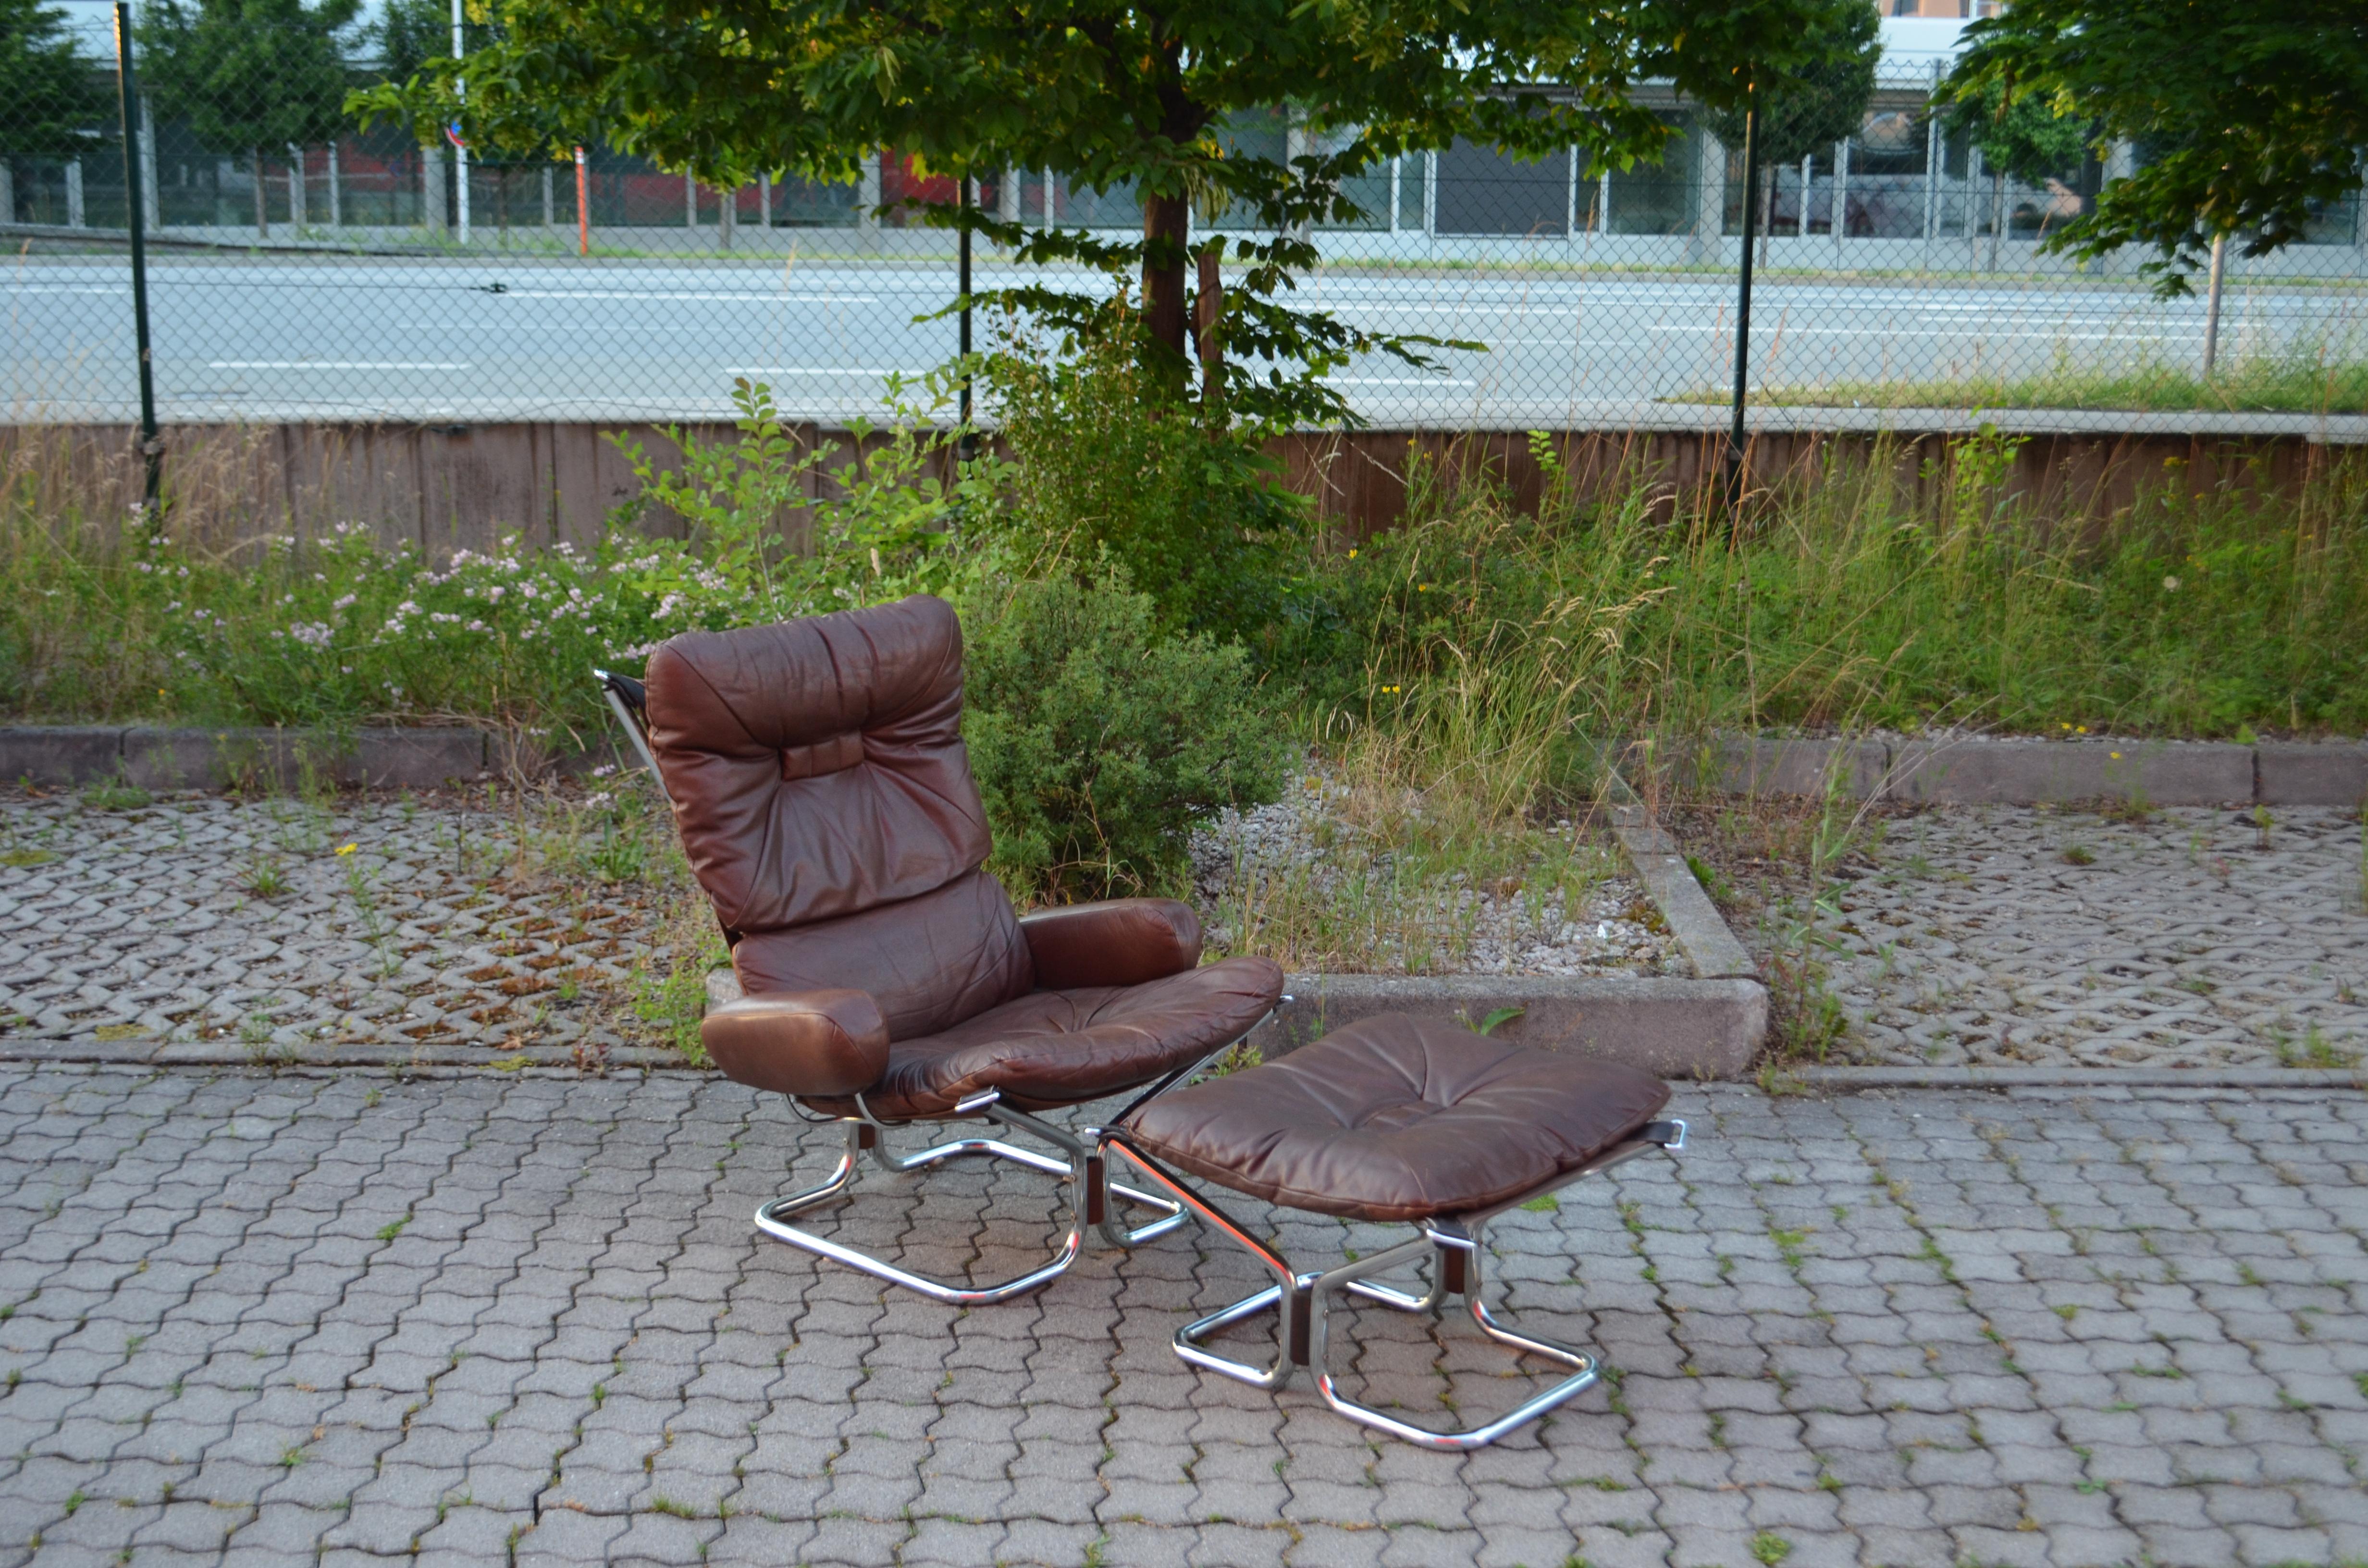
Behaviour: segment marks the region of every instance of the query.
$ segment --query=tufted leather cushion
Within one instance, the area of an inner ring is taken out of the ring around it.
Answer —
[[[1282,983],[1281,970],[1265,958],[1235,958],[1135,985],[1033,992],[928,1037],[894,1042],[879,1085],[863,1093],[874,1115],[897,1119],[943,1115],[962,1099],[991,1086],[1021,1110],[1066,1106],[1138,1087],[1240,1037],[1273,1006]],[[831,1114],[851,1114],[854,1103],[809,1098],[808,1104]]]
[[[774,930],[746,933],[733,950],[734,965],[747,995],[852,986],[872,994],[893,1040],[930,1034],[1027,992],[1034,982],[1030,952],[1001,885],[981,869],[970,872],[929,893],[841,917]]]
[[[691,632],[666,641],[650,657],[646,678],[652,743],[691,866],[728,930],[764,931],[838,917],[930,892],[980,867],[990,850],[990,835],[960,735],[962,670],[961,628],[950,605],[918,595],[891,605],[719,633]]]
[[[1269,1063],[1168,1093],[1146,1105],[1123,1126],[1127,1141],[1186,1172],[1280,1205],[1336,1215],[1394,1222],[1471,1212],[1519,1196],[1614,1145],[1653,1119],[1670,1096],[1661,1080],[1622,1064],[1506,1045],[1447,1023],[1379,1014],[1355,1022]]]

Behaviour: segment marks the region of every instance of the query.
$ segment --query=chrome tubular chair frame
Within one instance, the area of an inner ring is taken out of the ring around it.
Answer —
[[[957,1137],[901,1157],[889,1152],[882,1134],[913,1123],[882,1123],[869,1115],[832,1119],[844,1128],[844,1147],[832,1175],[813,1188],[770,1199],[756,1210],[755,1223],[767,1235],[950,1305],[978,1306],[1008,1301],[1041,1288],[1065,1271],[1082,1252],[1087,1227],[1099,1230],[1108,1244],[1121,1247],[1137,1246],[1190,1222],[1195,1216],[1187,1203],[1111,1181],[1099,1150],[1102,1130],[1091,1126],[1073,1131],[999,1103],[998,1092],[990,1090],[957,1104],[952,1119],[973,1118],[1030,1135],[1061,1152],[1057,1158],[992,1136]],[[988,1286],[956,1285],[928,1278],[790,1223],[790,1218],[848,1196],[867,1150],[880,1168],[894,1175],[918,1172],[954,1159],[975,1156],[1003,1159],[1064,1180],[1068,1199],[1068,1231],[1048,1262],[1009,1280]],[[1150,1085],[1124,1108],[1123,1115],[1191,1079],[1240,1042],[1237,1038]],[[1113,1218],[1112,1198],[1156,1211],[1156,1219],[1130,1229]]]
[[[1173,1348],[1186,1362],[1269,1391],[1281,1389],[1297,1367],[1308,1367],[1327,1406],[1348,1418],[1426,1448],[1460,1452],[1486,1446],[1584,1392],[1599,1377],[1598,1362],[1585,1352],[1512,1329],[1491,1313],[1482,1297],[1485,1224],[1498,1214],[1655,1150],[1679,1151],[1688,1127],[1680,1119],[1652,1122],[1589,1162],[1486,1210],[1420,1221],[1415,1238],[1325,1271],[1300,1271],[1196,1190],[1128,1142],[1121,1131],[1104,1131],[1099,1152],[1122,1156],[1167,1198],[1248,1252],[1275,1276],[1275,1283],[1177,1330]],[[1437,1433],[1357,1403],[1343,1393],[1328,1367],[1330,1298],[1342,1290],[1401,1312],[1435,1312],[1450,1294],[1461,1294],[1477,1326],[1492,1339],[1568,1368],[1570,1374],[1493,1421],[1460,1431]],[[1220,1331],[1270,1311],[1278,1313],[1278,1356],[1265,1368],[1223,1357],[1207,1346]],[[1428,1256],[1433,1259],[1432,1283],[1423,1295],[1415,1296],[1367,1278]]]

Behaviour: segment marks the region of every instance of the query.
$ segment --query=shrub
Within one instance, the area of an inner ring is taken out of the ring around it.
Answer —
[[[1033,540],[1047,558],[1037,570],[1064,562],[1086,581],[1115,563],[1153,601],[1163,624],[1259,642],[1284,614],[1292,561],[1311,517],[1307,502],[1281,485],[1279,466],[1263,450],[1263,431],[1227,423],[1222,411],[1184,401],[1144,367],[1130,333],[1083,347],[1067,358],[1047,358],[1034,343],[1012,334],[987,368],[1004,440],[1012,457],[1009,524],[1016,536]]]
[[[1196,817],[1219,806],[1269,801],[1280,792],[1287,744],[1259,704],[1245,652],[1200,634],[1162,633],[1152,599],[1114,581],[1087,585],[1065,578],[1016,583],[973,595],[964,616],[967,637],[966,741],[996,835],[995,869],[1017,893],[1060,901],[1178,888],[1187,864],[1186,837]]]

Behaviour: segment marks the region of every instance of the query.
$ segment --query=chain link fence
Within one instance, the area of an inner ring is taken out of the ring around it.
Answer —
[[[955,296],[954,237],[882,207],[955,197],[890,152],[847,187],[770,179],[726,193],[598,146],[568,164],[504,163],[356,126],[312,144],[224,146],[207,140],[188,107],[146,92],[134,107],[158,415],[165,421],[697,420],[726,415],[734,377],[768,381],[787,415],[831,421],[878,412],[890,373],[920,374],[954,354],[954,320],[918,321]],[[1737,263],[1747,242],[1759,247],[1749,380],[1755,403],[1823,409],[2129,406],[2195,393],[2207,333],[2205,300],[2157,301],[2133,255],[2081,268],[2038,248],[2135,155],[2069,167],[2035,185],[2004,177],[1927,111],[1942,58],[1894,44],[1861,135],[1770,174],[1760,233],[1745,237],[1742,162],[1681,102],[1661,104],[1677,133],[1660,165],[1599,170],[1568,154],[1523,165],[1472,145],[1403,158],[1356,183],[1362,219],[1317,233],[1325,265],[1303,279],[1296,301],[1373,328],[1484,342],[1485,352],[1445,352],[1435,373],[1374,358],[1340,373],[1350,403],[1376,426],[1511,429],[1663,420],[1724,404],[1732,387]],[[11,423],[129,421],[138,407],[128,233],[132,210],[108,39],[77,53],[79,120],[0,102],[0,232],[9,246],[0,392]],[[2356,198],[2322,213],[2307,242],[2260,261],[2232,261],[2217,335],[2221,387],[2201,407],[2360,413],[2368,356],[2368,204]],[[1139,232],[1133,199],[1017,170],[980,192],[1005,218]],[[1231,133],[1276,157],[1310,150],[1281,112]],[[1018,281],[1015,268],[982,249],[976,287]]]

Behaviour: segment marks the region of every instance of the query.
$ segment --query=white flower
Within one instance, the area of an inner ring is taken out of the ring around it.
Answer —
[[[600,765],[591,770],[591,776],[595,778],[605,778],[614,775],[618,770],[615,765]]]
[[[595,808],[608,806],[611,801],[613,797],[609,792],[602,791],[587,796],[585,802],[587,807]]]

